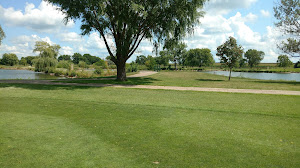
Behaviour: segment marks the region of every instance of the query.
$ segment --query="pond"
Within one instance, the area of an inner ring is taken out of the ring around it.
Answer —
[[[237,77],[250,78],[254,79],[271,80],[281,80],[292,81],[296,81],[300,82],[300,73],[266,73],[242,72],[232,72],[232,77]],[[218,75],[229,76],[229,71],[209,71],[204,73],[208,73]]]
[[[0,79],[59,79],[63,77],[61,77],[51,76],[51,75],[43,73],[37,72],[26,70],[12,70],[0,69]]]

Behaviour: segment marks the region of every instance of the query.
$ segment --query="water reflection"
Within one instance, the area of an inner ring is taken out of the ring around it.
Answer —
[[[259,73],[241,72],[232,72],[232,77],[237,77],[250,78],[255,79],[272,80],[278,80],[295,81],[299,81],[300,83],[300,73]],[[204,72],[207,73],[214,74],[218,75],[229,76],[229,71],[207,71],[209,72]]]
[[[63,77],[61,77],[51,76],[51,75],[43,73],[35,72],[27,70],[10,70],[0,69],[0,79],[59,79]]]

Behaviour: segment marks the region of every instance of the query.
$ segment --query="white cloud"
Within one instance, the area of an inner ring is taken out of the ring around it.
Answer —
[[[61,47],[60,51],[60,55],[73,55],[74,54],[73,50],[74,49],[68,46],[64,46],[62,47]]]
[[[75,24],[73,22],[69,22],[66,26],[63,22],[64,17],[65,17],[63,13],[55,9],[58,8],[44,1],[42,1],[38,7],[39,8],[35,8],[35,5],[30,3],[26,3],[25,10],[24,12],[20,10],[16,10],[13,8],[3,8],[0,4],[0,20],[4,22],[4,24],[8,25],[9,26],[14,26],[25,27],[32,30],[39,32],[57,32],[57,30],[63,28],[67,27],[71,27]]]
[[[270,17],[270,12],[265,10],[261,10],[260,13],[261,11],[262,16],[266,17]]]
[[[59,39],[60,37],[61,41],[66,42],[79,42],[83,41],[82,37],[77,33],[73,32],[64,32],[66,33],[62,33],[58,36],[60,36]]]
[[[29,56],[34,56],[39,54],[37,53],[33,53],[33,50],[35,46],[36,41],[45,41],[49,43],[51,45],[56,44],[48,37],[40,37],[37,35],[33,35],[29,36],[25,35],[22,35],[9,40],[10,41],[10,45],[6,44],[1,45],[0,48],[0,53],[1,57],[4,53],[15,53],[18,57],[19,58]],[[60,50],[60,54],[67,54],[71,55],[73,54],[73,50],[71,47],[67,46],[62,46]]]
[[[235,9],[243,8],[247,8],[249,7],[257,1],[258,0],[209,0],[205,6],[204,10],[210,14],[218,15],[219,14],[226,14]]]
[[[280,33],[270,26],[266,27],[268,33],[263,34],[253,31],[247,24],[248,22],[252,22],[256,20],[257,16],[251,13],[243,17],[238,11],[235,15],[227,19],[221,15],[207,15],[201,20],[202,24],[195,29],[194,35],[185,39],[189,49],[194,48],[210,48],[213,54],[217,53],[216,52],[216,48],[227,40],[230,35],[236,38],[238,43],[244,47],[244,51],[247,51],[249,49],[255,49],[266,52],[265,58],[262,62],[276,62],[278,54],[278,50],[276,46],[280,37]],[[219,60],[215,57],[217,61]]]

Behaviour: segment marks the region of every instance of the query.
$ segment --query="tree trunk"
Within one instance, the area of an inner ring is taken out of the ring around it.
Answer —
[[[229,82],[231,78],[231,74],[232,68],[230,68],[229,80]]]
[[[177,70],[177,66],[176,61],[175,59],[175,70]]]
[[[120,61],[117,65],[117,80],[122,81],[126,81],[126,61]]]

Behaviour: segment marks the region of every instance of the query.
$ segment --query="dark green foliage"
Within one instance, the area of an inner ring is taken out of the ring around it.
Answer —
[[[0,46],[2,42],[2,41],[6,36],[0,24]]]
[[[186,50],[187,46],[186,44],[181,42],[182,43],[168,43],[168,46],[166,48],[168,51],[170,56],[169,59],[172,62],[174,62],[176,71],[177,69],[177,63],[181,65],[184,63],[184,55],[186,54]]]
[[[100,75],[103,74],[103,69],[100,67],[95,67],[94,74]]]
[[[145,63],[145,64],[148,70],[153,70],[156,63],[155,58],[149,55],[148,57],[147,55],[147,59]]]
[[[300,61],[299,61],[295,63],[294,68],[300,68]]]
[[[252,69],[255,65],[256,66],[263,60],[265,53],[263,51],[259,51],[254,49],[249,49],[245,54],[245,58],[246,56],[248,64]]]
[[[159,56],[154,59],[156,59],[156,63],[159,65],[163,65],[165,66],[169,65],[169,61],[171,56],[170,57],[170,52],[169,52],[166,50],[162,51],[160,51],[159,54]]]
[[[130,66],[127,66],[127,72],[137,72],[138,70],[138,64],[134,62],[133,62],[128,65]]]
[[[242,58],[242,59],[239,60],[239,67],[241,68],[246,66],[247,64],[247,59]]]
[[[71,56],[69,55],[62,55],[58,57],[58,61],[62,61],[63,60],[67,61],[71,61]]]
[[[146,56],[142,55],[139,56],[138,55],[135,62],[140,65],[145,65],[147,58]]]
[[[33,65],[33,61],[31,61],[37,58],[37,56],[28,56],[24,58],[27,60],[27,64],[31,65],[32,66]]]
[[[280,0],[280,4],[279,2],[274,8],[274,15],[278,22],[274,24],[281,29],[280,30],[285,34],[289,35],[287,39],[277,46],[280,49],[287,54],[291,56],[298,57],[300,57],[300,1],[298,0]]]
[[[288,56],[286,55],[280,55],[279,57],[278,55],[277,63],[279,67],[287,67],[293,64],[290,60]]]
[[[72,59],[74,64],[78,64],[80,61],[84,61],[84,57],[79,53],[74,53],[72,57]]]
[[[19,63],[18,56],[17,58],[16,54],[12,53],[6,53],[4,54],[3,55],[1,60],[1,64],[5,65],[14,66],[12,65],[17,65]]]
[[[231,72],[233,67],[237,65],[239,60],[242,59],[243,51],[243,50],[242,46],[238,46],[237,43],[236,39],[232,37],[229,37],[229,38],[224,44],[220,45],[217,49],[217,53],[216,55],[220,57],[220,62],[225,64],[225,65],[229,67],[230,71],[229,78],[230,81],[231,76]]]
[[[143,39],[151,39],[156,47],[160,44],[171,41],[178,41],[184,37],[187,33],[191,33],[196,23],[199,23],[199,17],[203,16],[203,12],[201,10],[204,4],[205,0],[154,0],[150,1],[130,0],[90,0],[72,1],[72,2],[64,0],[45,0],[60,7],[59,9],[66,14],[66,21],[71,20],[81,20],[82,26],[81,25],[82,34],[85,35],[93,31],[97,31],[103,39],[111,59],[117,67],[117,79],[122,81],[126,80],[126,71],[125,66],[126,62],[135,52]],[[108,33],[113,38],[114,44],[109,44],[107,38]],[[115,48],[115,52],[111,51]]]
[[[83,62],[84,60],[87,64],[91,65],[89,64],[93,64],[101,60],[100,58],[95,56],[91,56],[90,54],[84,54],[83,57]]]
[[[20,65],[25,65],[23,66],[27,65],[27,61],[23,56],[19,62]]]
[[[214,64],[213,54],[212,56],[210,49],[206,48],[200,49],[196,48],[198,49],[192,49],[187,52],[185,56],[185,65],[188,66],[192,66],[192,67],[196,66],[200,67],[205,66],[210,66]]]

